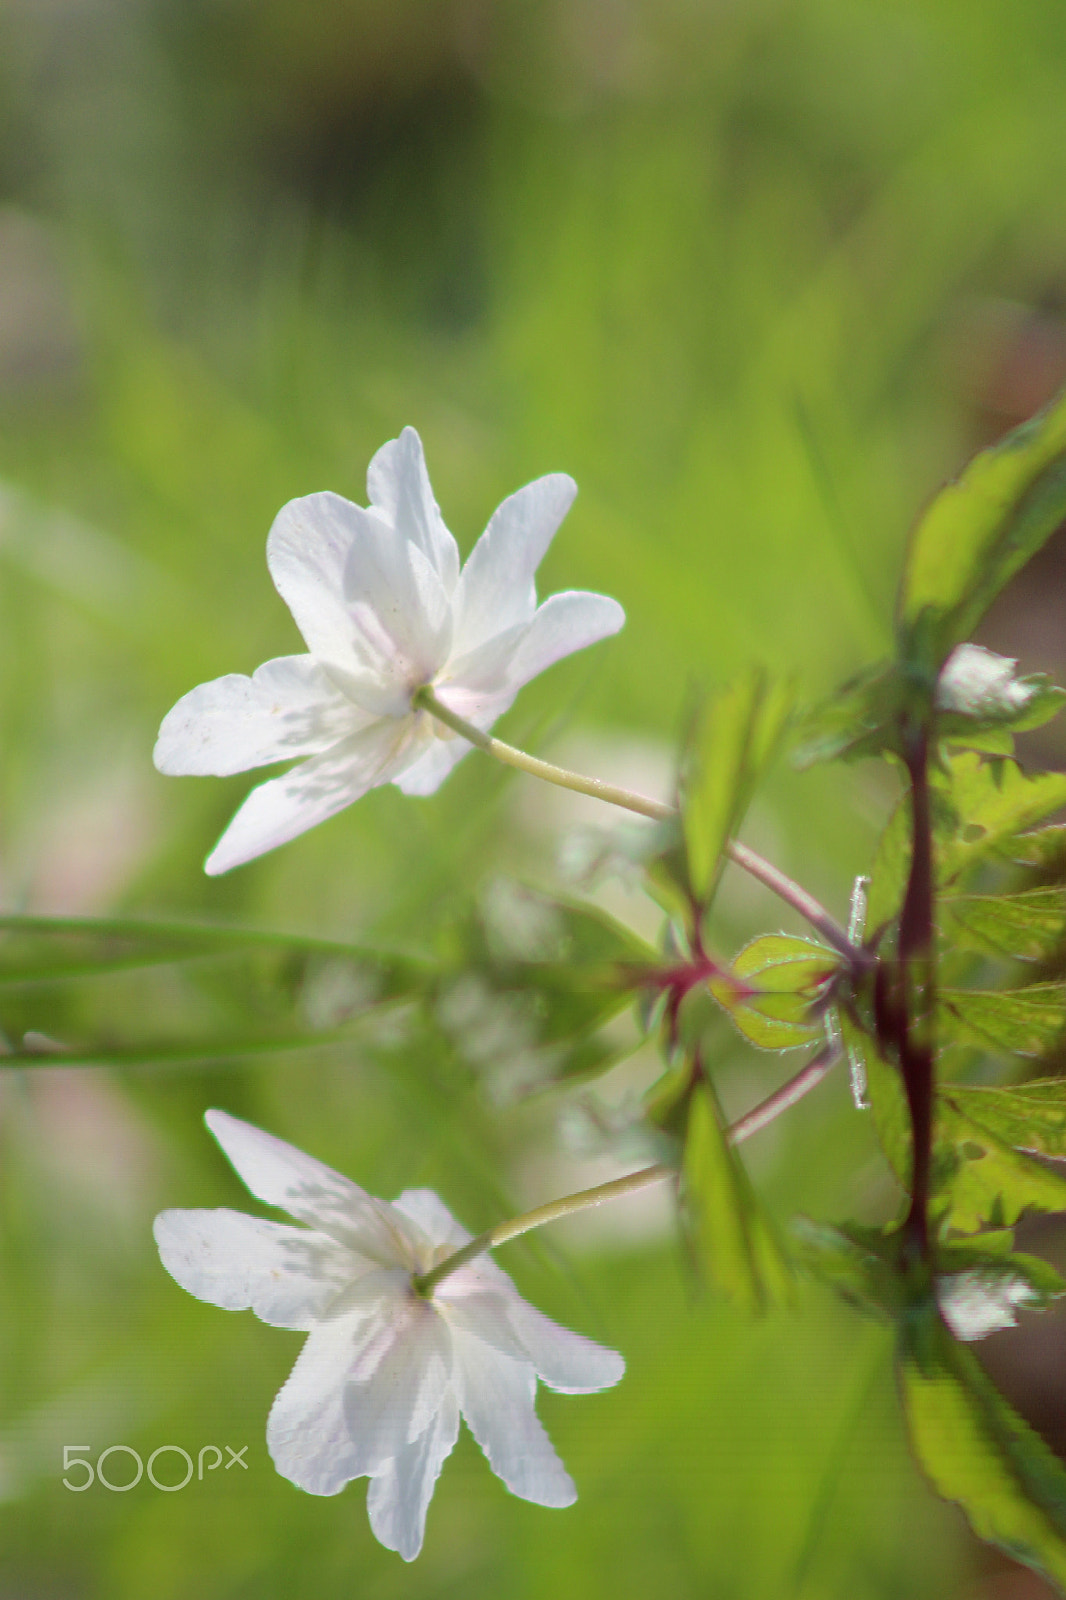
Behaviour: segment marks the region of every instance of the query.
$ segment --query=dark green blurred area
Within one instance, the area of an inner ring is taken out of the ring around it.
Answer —
[[[380,790],[314,833],[218,882],[199,865],[253,779],[166,781],[150,768],[156,725],[194,683],[300,647],[263,564],[264,536],[284,500],[326,486],[361,501],[369,456],[407,422],[421,431],[438,500],[465,553],[502,496],[544,471],[569,470],[582,491],[541,572],[540,592],[583,586],[616,595],[630,617],[623,634],[532,684],[503,726],[504,736],[661,790],[691,690],[757,658],[820,691],[884,649],[904,533],[923,498],[989,434],[1040,402],[1066,358],[1066,16],[1057,0],[525,0],[9,0],[0,25],[0,885],[5,910],[184,914],[413,946],[501,870],[552,885],[567,818],[473,755],[428,802]],[[266,1411],[299,1346],[296,1338],[188,1300],[160,1269],[150,1219],[162,1205],[246,1204],[198,1122],[210,1103],[260,1122],[383,1194],[431,1183],[471,1228],[560,1191],[558,1103],[499,1103],[440,1032],[415,1030],[245,1069],[22,1074],[1,1084],[0,1593],[30,1597],[530,1596],[914,1597],[986,1593],[954,1515],[931,1502],[906,1459],[883,1341],[844,1311],[805,1291],[799,1314],[753,1325],[697,1297],[670,1229],[591,1242],[546,1237],[500,1257],[537,1305],[627,1355],[623,1386],[593,1399],[542,1398],[541,1411],[582,1496],[573,1511],[552,1514],[507,1497],[467,1438],[445,1470],[414,1568],[372,1542],[359,1486],[320,1502],[275,1477],[262,1445]],[[777,777],[746,834],[841,912],[892,796],[861,769]],[[753,1173],[777,1210],[841,1216],[892,1205],[871,1131],[836,1083],[751,1151]],[[178,1493],[63,1489],[62,1445],[249,1445],[249,1473],[219,1473]],[[769,1085],[766,1059],[723,1041],[728,1093],[742,1110]],[[726,884],[723,942],[781,923],[775,906]]]

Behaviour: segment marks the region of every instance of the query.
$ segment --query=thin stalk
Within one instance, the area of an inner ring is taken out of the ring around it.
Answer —
[[[527,1232],[559,1219],[622,1197],[669,1178],[678,1178],[677,1169],[664,1163],[652,1166],[551,1202],[496,1225],[473,1239],[429,1271],[413,1279],[413,1287],[420,1296],[429,1297],[441,1281],[471,1260]],[[792,1078],[732,1125],[726,1133],[730,1143],[738,1144],[754,1135],[820,1084],[840,1059],[840,1048],[830,1043]]]
[[[535,757],[483,732],[441,703],[428,685],[414,693],[411,703],[429,713],[477,748],[505,764],[563,788],[596,798],[654,820],[665,821],[677,816],[676,807],[593,777],[585,776]],[[862,961],[864,952],[849,940],[847,933],[826,908],[786,874],[745,845],[731,839],[724,849],[731,860],[797,911],[832,946],[854,963]]]

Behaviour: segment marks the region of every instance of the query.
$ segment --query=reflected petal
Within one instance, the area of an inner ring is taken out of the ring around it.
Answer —
[[[395,1267],[411,1249],[387,1203],[370,1196],[351,1180],[286,1142],[220,1110],[212,1109],[205,1114],[205,1122],[249,1191],[268,1204],[282,1208],[299,1220],[310,1224],[359,1255],[387,1267]]]
[[[251,677],[233,673],[196,687],[174,706],[162,723],[153,756],[157,769],[169,775],[228,775],[276,761],[323,752],[367,724],[368,717],[346,697],[310,655],[277,658],[261,665]]]
[[[534,1412],[536,1378],[531,1366],[514,1361],[473,1336],[452,1329],[461,1411],[494,1471],[514,1494],[535,1503],[555,1507],[569,1506],[576,1498],[576,1490]]]
[[[289,607],[313,655],[337,677],[352,698],[379,714],[398,714],[407,706],[402,696],[421,681],[427,681],[446,659],[451,636],[450,605],[437,571],[423,551],[401,539],[381,516],[325,491],[289,502],[276,517],[267,542],[267,560],[274,582]],[[381,704],[390,694],[402,697],[395,706]]]
[[[440,1406],[452,1371],[452,1346],[448,1328],[432,1304],[414,1295],[405,1280],[373,1339],[363,1349],[351,1369],[344,1395],[344,1412],[362,1472],[376,1472],[427,1429]]]
[[[513,625],[528,623],[536,607],[534,574],[577,493],[577,485],[565,474],[550,474],[535,481],[501,502],[466,562],[456,592],[456,615],[455,654],[467,653]]]
[[[420,438],[415,429],[406,426],[397,439],[387,442],[373,457],[368,469],[367,486],[371,502],[404,540],[414,544],[430,562],[450,598],[455,587],[459,570],[458,550],[453,537],[445,526],[431,488]]]
[[[262,855],[337,814],[368,791],[406,769],[420,747],[415,717],[400,720],[381,719],[322,754],[312,757],[285,774],[260,785],[250,793],[206,861],[205,872],[215,876]]]
[[[375,1295],[376,1284],[364,1279],[367,1292],[363,1301],[346,1314],[325,1319],[310,1333],[291,1374],[276,1397],[267,1422],[267,1447],[279,1473],[312,1494],[336,1495],[351,1479],[367,1472],[357,1442],[352,1439],[344,1413],[343,1394],[349,1372],[378,1333],[395,1295],[395,1286],[385,1274],[375,1276],[384,1280],[384,1288]]]
[[[163,1264],[179,1285],[203,1301],[233,1310],[252,1309],[263,1321],[275,1326],[309,1330],[351,1280],[359,1264],[350,1251],[321,1233],[280,1224],[223,1208],[214,1210],[167,1210],[156,1217],[153,1230]]]
[[[539,607],[525,637],[516,649],[509,670],[509,683],[516,689],[565,656],[615,633],[625,624],[625,614],[621,606],[610,597],[579,591],[569,591],[552,596]]]
[[[410,1444],[372,1478],[368,1487],[367,1506],[371,1528],[376,1538],[387,1548],[397,1551],[406,1562],[417,1557],[422,1545],[427,1511],[443,1464],[457,1441],[459,1426],[459,1406],[451,1389],[446,1392],[436,1416],[423,1434]]]

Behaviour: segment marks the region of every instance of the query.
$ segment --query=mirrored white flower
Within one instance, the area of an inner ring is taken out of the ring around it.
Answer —
[[[501,502],[464,566],[432,494],[419,435],[409,427],[375,454],[368,470],[369,508],[324,491],[291,501],[278,513],[267,540],[267,565],[308,646],[308,653],[269,660],[250,677],[233,673],[200,686],[184,696],[163,720],[153,758],[160,771],[173,775],[226,775],[300,756],[299,765],[252,790],[204,866],[218,875],[279,845],[338,812],[372,788],[392,781],[408,794],[431,795],[471,746],[411,703],[415,691],[428,684],[448,708],[486,732],[510,706],[523,685],[557,660],[618,631],[625,612],[608,596],[576,591],[555,594],[538,607],[533,575],[577,492],[573,480],[561,473],[542,477]]]
[[[484,1255],[446,1276],[428,1299],[415,1293],[411,1277],[428,1271],[471,1239],[429,1189],[406,1190],[393,1204],[372,1197],[346,1178],[296,1148],[219,1110],[207,1112],[207,1124],[251,1192],[306,1225],[298,1228],[229,1210],[168,1210],[157,1216],[154,1231],[164,1265],[179,1284],[200,1299],[228,1309],[252,1309],[266,1323],[309,1333],[292,1373],[277,1396],[267,1423],[267,1446],[279,1472],[310,1493],[332,1496],[355,1477],[369,1476],[368,1513],[375,1537],[410,1562],[421,1549],[427,1511],[441,1467],[455,1444],[462,1415],[495,1472],[515,1495],[545,1506],[568,1506],[577,1493],[534,1411],[537,1379],[563,1393],[590,1393],[615,1384],[625,1372],[621,1355],[557,1325],[520,1297],[510,1277]]]
[[[946,660],[937,682],[936,705],[940,711],[975,717],[1007,718],[1025,710],[1040,691],[1040,682],[1016,678],[1017,660],[1001,656],[981,646],[968,642],[957,645]]]
[[[1016,1310],[1040,1303],[1040,1295],[1024,1278],[1015,1275],[968,1270],[937,1278],[936,1291],[941,1315],[954,1336],[961,1341],[977,1341],[993,1333],[1017,1326]]]

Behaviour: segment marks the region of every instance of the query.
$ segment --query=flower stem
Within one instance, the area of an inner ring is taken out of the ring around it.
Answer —
[[[471,1260],[527,1232],[566,1216],[598,1206],[669,1178],[678,1178],[678,1169],[664,1163],[652,1166],[554,1201],[496,1225],[474,1238],[425,1274],[415,1276],[412,1281],[416,1293],[428,1298],[444,1279]],[[729,1127],[727,1137],[731,1143],[738,1144],[755,1134],[804,1097],[822,1082],[841,1057],[839,1045],[832,1043],[827,1045],[793,1077]]]
[[[535,757],[483,732],[444,705],[427,684],[414,692],[411,704],[423,709],[478,748],[503,763],[561,787],[599,799],[657,821],[666,821],[678,815],[675,807],[599,779],[579,774]],[[797,911],[825,940],[853,963],[862,960],[862,948],[850,942],[846,931],[818,901],[790,877],[747,846],[730,839],[724,849],[731,860]]]

